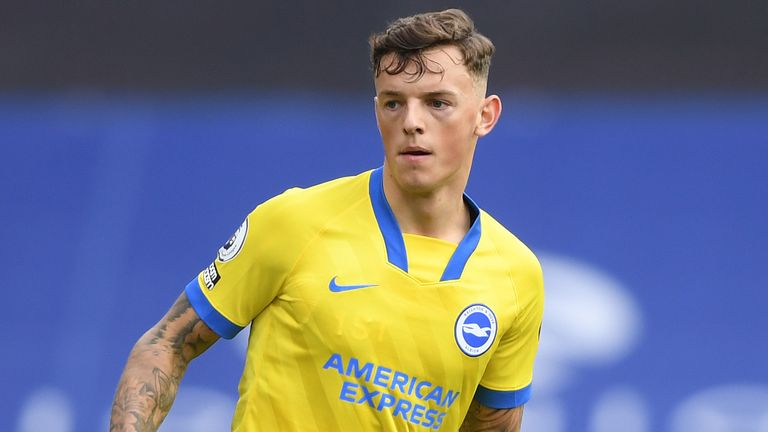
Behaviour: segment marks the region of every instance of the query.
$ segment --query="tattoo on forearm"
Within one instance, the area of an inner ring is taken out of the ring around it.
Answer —
[[[182,295],[159,323],[139,340],[132,351],[117,390],[112,407],[110,431],[156,431],[170,409],[187,366],[192,359],[207,349],[218,337],[200,320],[192,309],[185,295]]]
[[[519,432],[521,427],[523,411],[523,406],[510,409],[494,409],[486,407],[474,400],[471,404],[465,419],[460,429],[460,432]]]
[[[174,380],[157,367],[152,369],[153,381],[123,385],[119,388],[112,406],[112,419],[110,431],[152,431],[156,430],[172,403],[178,384],[178,380]]]

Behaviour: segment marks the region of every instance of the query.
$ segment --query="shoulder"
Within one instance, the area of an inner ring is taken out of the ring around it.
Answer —
[[[302,252],[322,231],[334,217],[367,197],[368,172],[356,176],[341,178],[306,188],[292,188],[258,205],[248,216],[236,233],[224,247],[232,258],[239,253],[247,258],[238,261],[253,267],[257,262],[259,267],[287,270]]]
[[[481,220],[483,237],[503,260],[511,266],[519,267],[522,266],[528,268],[528,270],[540,273],[541,269],[538,259],[529,247],[515,235],[485,211],[481,211]]]
[[[343,177],[305,188],[291,188],[257,206],[249,215],[249,223],[255,223],[266,221],[276,229],[299,226],[311,226],[337,214],[346,208],[367,198],[368,179],[371,172],[365,172],[355,176]]]
[[[539,261],[530,248],[501,224],[487,213],[481,212],[481,218],[483,237],[487,243],[487,247],[497,258],[501,267],[511,282],[519,306],[524,308],[542,304],[544,294],[543,277],[542,269]]]

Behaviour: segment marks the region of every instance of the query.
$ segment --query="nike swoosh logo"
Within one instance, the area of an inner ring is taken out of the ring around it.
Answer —
[[[378,286],[375,284],[351,285],[340,285],[336,283],[337,276],[334,276],[329,283],[329,290],[335,293],[348,291],[365,288]]]

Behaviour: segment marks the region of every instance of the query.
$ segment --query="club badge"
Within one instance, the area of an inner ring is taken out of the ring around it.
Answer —
[[[481,355],[487,351],[492,345],[495,339],[497,331],[497,323],[495,315],[491,309],[484,305],[480,304],[473,304],[464,309],[459,315],[456,321],[455,328],[455,337],[458,347],[467,355],[471,357],[476,357]]]

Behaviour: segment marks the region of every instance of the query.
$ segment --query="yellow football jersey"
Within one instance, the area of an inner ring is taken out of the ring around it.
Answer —
[[[516,407],[529,399],[543,305],[542,277],[539,263],[527,247],[465,196],[474,218],[471,228],[459,245],[421,236],[403,234],[384,196],[381,168],[352,177],[343,178],[306,189],[292,189],[256,207],[214,260],[185,290],[198,315],[218,334],[229,339],[247,324],[251,326],[246,362],[239,388],[240,395],[232,425],[233,431],[455,431],[460,426],[473,398],[494,409]]]

